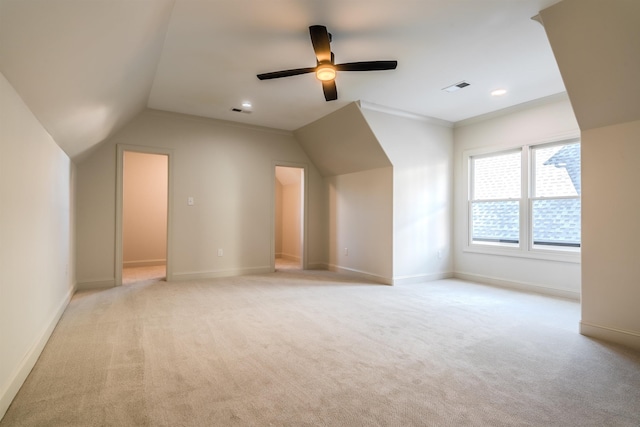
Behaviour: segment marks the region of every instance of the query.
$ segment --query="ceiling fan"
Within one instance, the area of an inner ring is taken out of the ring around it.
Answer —
[[[309,26],[310,37],[317,60],[317,66],[264,73],[257,75],[258,79],[263,80],[294,76],[309,73],[316,73],[316,77],[322,82],[323,90],[326,101],[337,100],[337,90],[335,79],[337,71],[360,71],[391,70],[397,68],[397,61],[368,61],[337,64],[334,63],[334,55],[331,51],[330,44],[332,37],[328,32],[325,26],[317,25]]]

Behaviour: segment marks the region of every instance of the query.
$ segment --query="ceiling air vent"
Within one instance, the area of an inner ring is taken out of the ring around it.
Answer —
[[[461,82],[455,84],[444,88],[442,90],[449,92],[455,92],[470,85],[471,84],[465,81],[461,81]]]
[[[233,112],[240,113],[251,114],[251,111],[247,110],[245,110],[237,108],[231,108],[232,113]]]

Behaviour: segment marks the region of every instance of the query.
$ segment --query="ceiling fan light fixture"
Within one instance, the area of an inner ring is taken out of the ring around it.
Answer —
[[[335,56],[331,49],[330,43],[332,38],[326,27],[321,25],[311,25],[309,31],[311,41],[317,62],[315,67],[298,68],[257,74],[258,80],[267,80],[300,75],[310,73],[315,73],[317,79],[321,82],[324,95],[326,101],[332,101],[337,99],[337,91],[335,79],[338,71],[369,71],[392,70],[396,69],[397,65],[397,61],[393,60],[375,61],[364,61],[347,63],[335,64],[334,60]]]
[[[330,81],[334,80],[336,76],[336,72],[335,67],[329,64],[319,65],[316,71],[316,77],[321,81]]]

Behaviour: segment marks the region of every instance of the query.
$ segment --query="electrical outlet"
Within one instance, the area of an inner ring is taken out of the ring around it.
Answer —
[[[348,256],[348,248],[344,248],[344,255],[347,256]]]
[[[222,257],[224,254],[224,253],[223,249],[218,249],[217,254],[218,257]]]
[[[192,197],[188,197],[188,198],[187,202],[188,206],[193,206],[194,204],[194,198]]]

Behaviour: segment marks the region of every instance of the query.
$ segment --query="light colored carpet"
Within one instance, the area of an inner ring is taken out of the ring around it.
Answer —
[[[551,426],[640,426],[640,354],[594,341],[578,334],[579,306],[575,302],[509,291],[453,280],[391,287],[354,281],[329,272],[285,271],[271,274],[188,282],[149,281],[107,290],[76,293],[36,365],[0,424],[4,426]]]
[[[128,285],[143,281],[153,280],[157,281],[166,279],[166,265],[159,265],[157,266],[131,267],[123,268],[122,273],[122,285]]]
[[[299,261],[295,261],[283,258],[276,258],[275,261],[275,267],[276,271],[282,271],[301,270],[301,264]]]

